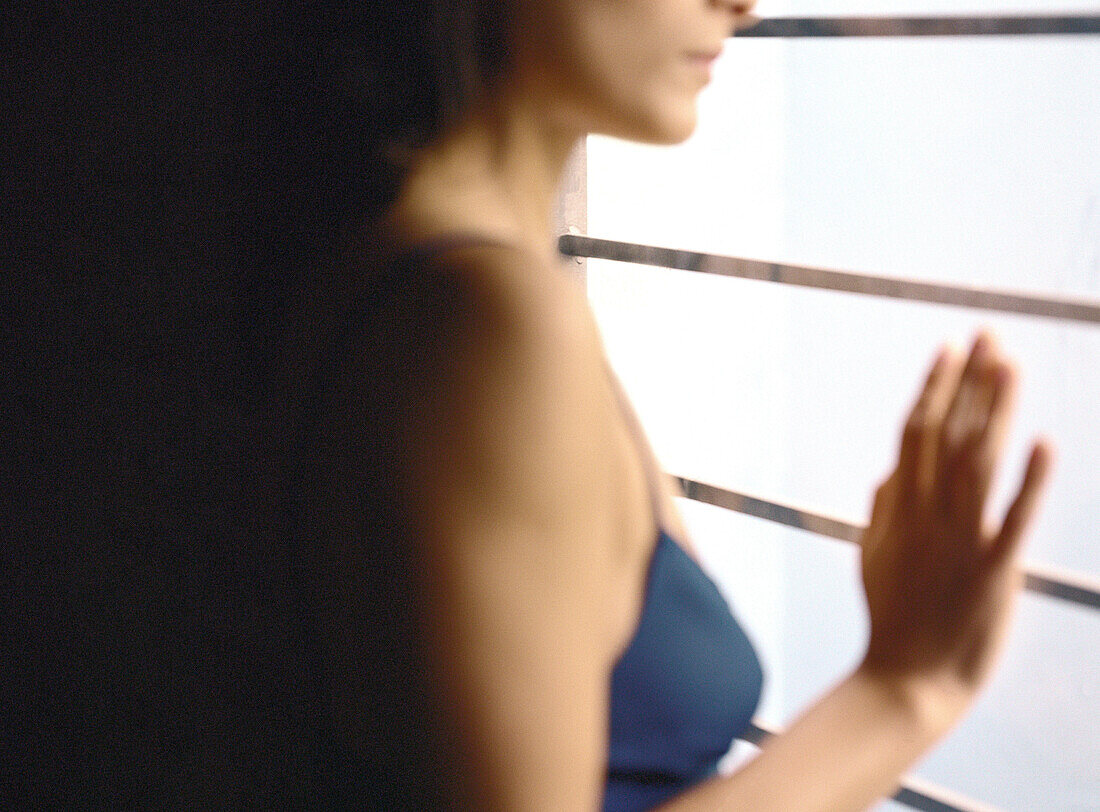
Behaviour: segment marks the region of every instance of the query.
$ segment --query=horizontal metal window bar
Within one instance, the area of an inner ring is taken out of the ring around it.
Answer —
[[[561,235],[559,239],[559,250],[563,255],[610,260],[843,292],[988,310],[1079,322],[1100,324],[1100,301],[1034,295],[886,277],[643,245],[575,235]]]
[[[865,526],[685,478],[678,478],[686,497],[690,499],[838,540],[859,544]],[[1050,566],[1023,565],[1025,590],[1063,600],[1074,604],[1100,609],[1100,580],[1081,573],[1061,571]]]
[[[1000,812],[996,808],[984,803],[972,800],[960,794],[915,777],[910,776],[903,780],[899,789],[893,797],[895,801],[915,809],[927,812]],[[761,748],[768,738],[777,735],[777,731],[755,720],[739,738]]]
[[[902,17],[887,16],[798,18],[759,18],[759,22],[748,27],[739,27],[732,33],[733,37],[802,38],[835,37],[1004,36],[1039,35],[1071,35],[1100,33],[1100,15],[1084,15],[994,16],[936,16]]]

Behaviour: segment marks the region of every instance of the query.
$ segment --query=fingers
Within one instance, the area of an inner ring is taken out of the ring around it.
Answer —
[[[983,512],[1007,440],[1016,392],[1016,374],[1012,365],[1000,355],[992,336],[984,331],[977,336],[965,364],[946,347],[937,357],[908,420],[903,434],[895,485],[917,503],[933,510],[958,531],[954,536],[985,548],[990,535],[983,531]],[[1050,469],[1052,452],[1047,444],[1038,444],[1033,454],[1023,486],[993,546],[1016,545],[1038,504],[1038,497]],[[884,508],[889,494],[879,493],[874,510]]]
[[[1007,513],[1001,528],[989,551],[987,561],[993,567],[998,567],[1013,559],[1018,552],[1021,542],[1037,511],[1041,496],[1049,480],[1054,458],[1053,448],[1046,441],[1038,441],[1033,447],[1020,489]]]
[[[983,331],[976,337],[953,399],[945,417],[940,439],[941,450],[953,449],[961,445],[974,430],[984,426],[991,394],[988,390],[987,370],[995,353],[992,337]]]
[[[957,388],[961,364],[955,352],[946,346],[939,353],[927,377],[925,385],[911,411],[903,432],[897,472],[899,487],[911,493],[915,493],[922,502],[931,491],[936,471],[936,450],[942,422]]]
[[[937,504],[960,527],[973,531],[972,537],[980,540],[982,515],[993,477],[1004,446],[1014,402],[1015,372],[999,355],[993,339],[988,333],[980,333],[976,340],[940,432],[938,448]]]
[[[952,464],[951,505],[961,526],[981,532],[984,509],[1006,442],[1014,409],[1017,380],[1015,369],[1003,360],[987,359],[986,368],[978,385],[982,393],[975,396],[971,408],[975,412],[970,419],[970,434],[963,439]]]

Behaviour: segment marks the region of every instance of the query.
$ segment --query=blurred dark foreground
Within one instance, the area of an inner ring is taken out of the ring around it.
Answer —
[[[324,141],[319,75],[306,4],[178,3],[168,9],[136,4],[43,5],[3,11],[2,203],[0,353],[3,463],[0,467],[0,803],[6,808],[431,807],[429,754],[400,737],[409,692],[387,697],[386,686],[412,678],[399,650],[363,667],[389,669],[375,701],[378,759],[349,755],[333,743],[301,554],[309,535],[294,530],[292,473],[301,467],[296,411],[302,361],[294,341],[310,332],[294,305],[307,299],[317,260],[353,194],[339,184],[342,166]],[[387,560],[371,590],[399,606],[401,562]],[[389,610],[375,607],[378,624],[389,624]]]

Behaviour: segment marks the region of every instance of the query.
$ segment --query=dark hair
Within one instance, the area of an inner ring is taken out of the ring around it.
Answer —
[[[396,807],[387,787],[414,807],[431,808],[436,791],[422,775],[432,754],[391,751],[391,764],[355,764],[330,738],[301,562],[302,529],[287,523],[285,474],[307,463],[294,440],[310,360],[299,338],[325,340],[296,308],[310,299],[317,276],[347,225],[377,215],[391,200],[403,172],[399,156],[439,137],[506,71],[505,18],[489,0],[406,2],[365,0],[343,4],[287,3],[53,4],[6,16],[2,82],[11,92],[0,122],[5,150],[0,249],[2,445],[10,450],[0,471],[0,672],[5,805],[209,807],[223,805]],[[387,595],[366,595],[367,613],[385,625]],[[383,658],[362,667],[392,668]]]
[[[287,86],[274,86],[269,110],[290,102],[277,126],[290,134],[284,150],[275,149],[292,185],[294,176],[310,175],[314,180],[303,188],[307,195],[328,195],[328,200],[300,200],[294,213],[320,211],[332,216],[370,217],[385,208],[397,190],[411,156],[455,125],[483,95],[492,93],[505,76],[510,63],[508,3],[479,0],[430,0],[414,3],[378,1],[328,5],[305,4],[291,19],[294,62],[281,75]],[[331,234],[331,224],[314,224],[323,234]]]

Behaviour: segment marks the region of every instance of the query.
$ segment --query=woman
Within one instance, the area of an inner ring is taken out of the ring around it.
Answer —
[[[989,335],[980,335],[966,359],[941,351],[907,423],[896,468],[879,490],[864,543],[863,576],[871,618],[871,641],[860,665],[737,774],[715,776],[716,760],[749,720],[759,694],[758,662],[702,571],[657,466],[607,368],[592,314],[562,268],[548,224],[559,179],[571,148],[589,132],[657,143],[682,142],[696,127],[696,98],[727,35],[745,20],[751,4],[710,0],[517,0],[489,27],[490,5],[474,3],[450,20],[443,11],[431,19],[463,60],[422,70],[436,95],[394,127],[390,145],[405,147],[393,197],[363,233],[364,281],[373,301],[355,315],[318,426],[328,448],[386,448],[391,517],[411,551],[409,608],[420,625],[426,693],[438,703],[434,730],[452,745],[443,759],[458,806],[515,809],[642,809],[664,802],[668,809],[861,809],[894,789],[902,772],[951,728],[989,674],[1019,581],[1013,563],[1050,467],[1051,450],[1036,443],[1018,497],[997,532],[983,523],[984,508],[1007,428],[1016,375]],[[364,633],[353,607],[331,614],[326,645],[339,737],[350,748],[362,747],[365,685],[353,644]],[[361,505],[345,502],[321,571],[338,584],[356,553],[341,549],[361,521]],[[326,462],[329,494],[363,470],[365,460],[334,454]],[[387,380],[386,402],[369,390]],[[462,42],[471,26],[483,36]]]
[[[942,352],[907,422],[896,467],[877,493],[862,560],[872,636],[860,665],[739,772],[720,778],[715,763],[755,710],[761,671],[746,638],[698,564],[664,481],[608,368],[585,296],[563,272],[549,225],[556,184],[570,148],[590,131],[667,144],[687,138],[711,61],[750,5],[709,0],[469,0],[459,3],[219,4],[217,8],[70,10],[19,30],[9,69],[19,106],[9,117],[11,217],[3,217],[6,279],[21,284],[4,337],[11,456],[4,567],[5,629],[6,755],[14,804],[183,807],[565,809],[861,809],[892,790],[900,774],[954,725],[990,673],[1019,581],[1013,565],[1050,469],[1051,450],[1036,443],[1020,491],[1002,524],[986,527],[982,513],[1006,433],[1016,374],[987,335],[964,358]]]

